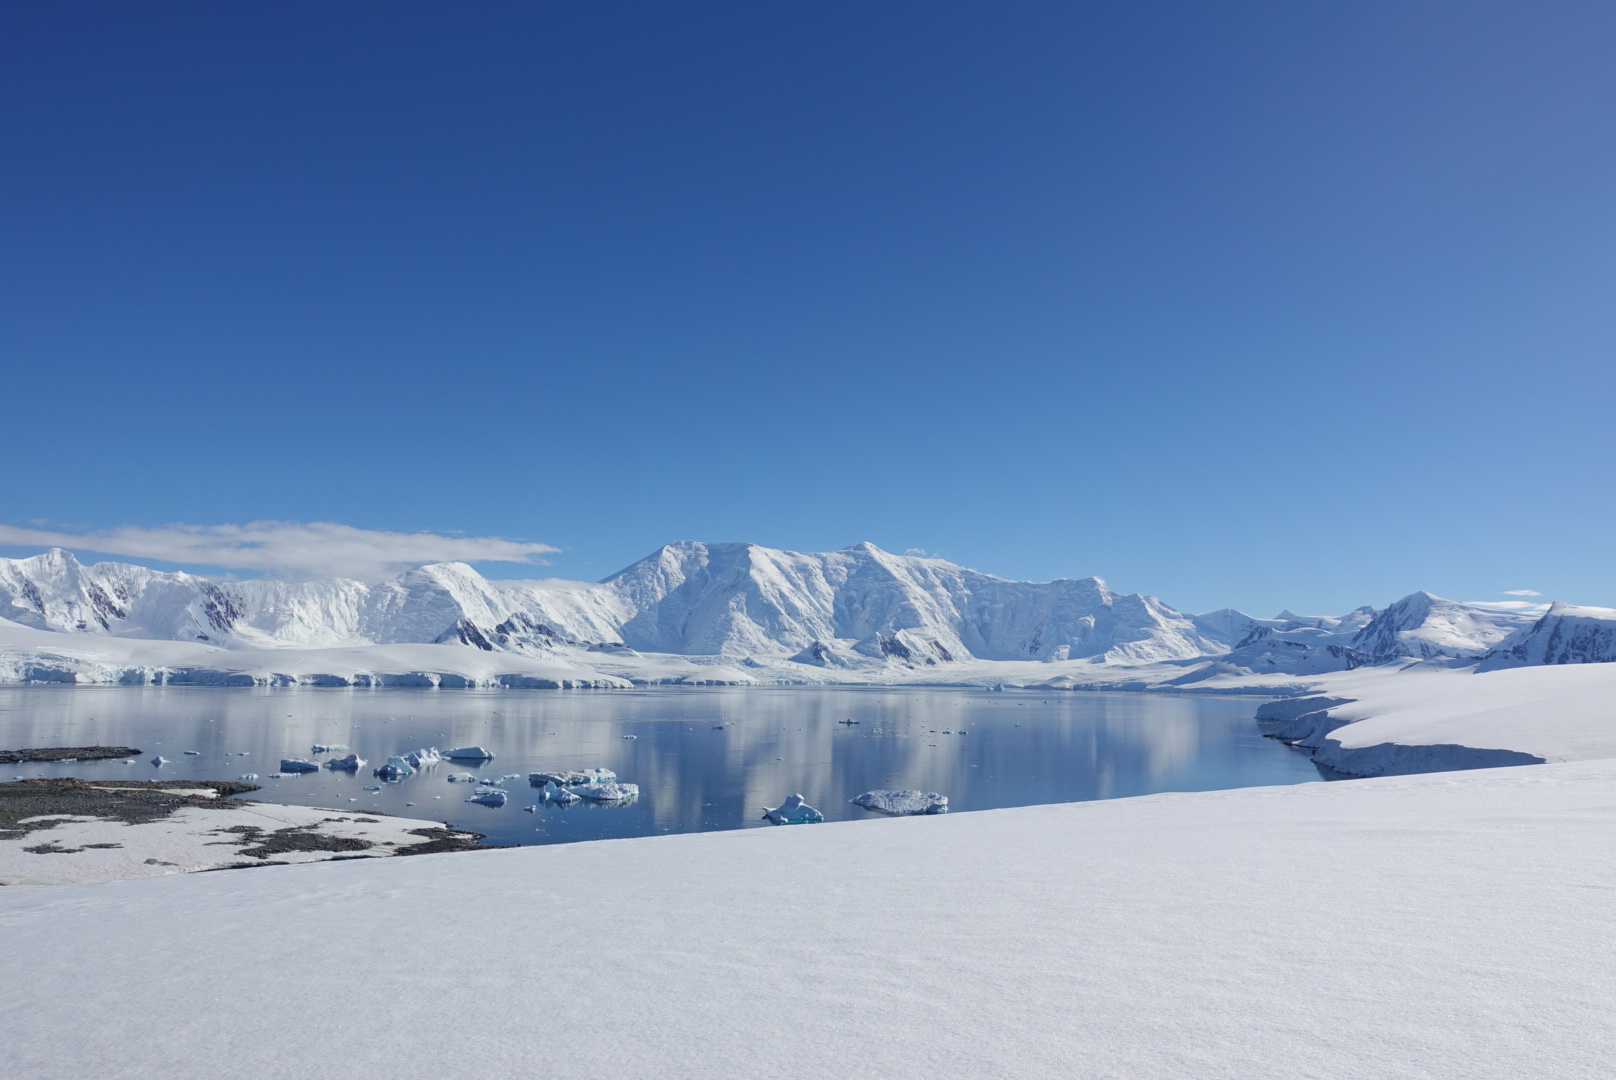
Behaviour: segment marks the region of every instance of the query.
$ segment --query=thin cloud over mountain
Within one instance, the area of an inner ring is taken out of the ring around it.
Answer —
[[[0,525],[0,544],[60,548],[235,570],[256,571],[294,579],[339,577],[376,581],[423,563],[453,561],[543,564],[541,556],[560,550],[547,544],[492,537],[451,536],[428,532],[406,533],[364,529],[331,522],[259,521],[245,524],[199,525],[177,524],[153,528],[126,526],[82,534]]]

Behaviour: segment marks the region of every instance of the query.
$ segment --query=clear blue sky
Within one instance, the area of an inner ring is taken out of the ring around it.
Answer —
[[[597,579],[672,539],[742,540],[815,551],[867,539],[893,551],[920,548],[1011,578],[1096,575],[1183,607],[1337,611],[1423,589],[1470,600],[1526,588],[1578,602],[1616,605],[1616,413],[1616,4],[1590,3],[601,3],[42,3],[0,2],[0,523],[67,530],[279,519],[538,540],[562,549],[540,573]]]

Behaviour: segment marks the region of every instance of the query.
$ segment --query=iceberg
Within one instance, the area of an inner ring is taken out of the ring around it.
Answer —
[[[578,800],[578,796],[565,788],[559,786],[552,780],[547,780],[540,791],[539,798],[543,801],[553,802],[564,806]]]
[[[476,803],[493,807],[504,807],[508,795],[501,789],[488,789],[477,793],[465,800],[469,803]]]
[[[159,767],[171,762],[169,761],[171,760],[159,755],[151,759],[151,765]]]
[[[432,748],[416,750],[404,756],[404,760],[414,769],[419,770],[430,764],[435,764],[442,760],[442,755],[436,747]]]
[[[604,803],[624,802],[637,798],[639,791],[637,784],[610,781],[601,783],[582,785],[573,790],[573,794],[590,801]]]
[[[407,757],[394,756],[388,758],[387,762],[373,771],[374,776],[390,782],[395,782],[411,775],[416,771],[410,763]]]
[[[937,794],[907,789],[897,791],[877,790],[864,793],[851,800],[854,805],[890,815],[919,815],[943,813],[947,812],[948,797]]]
[[[356,754],[351,753],[343,758],[330,760],[325,763],[325,767],[337,771],[355,772],[367,763]]]
[[[800,794],[792,794],[778,807],[774,809],[765,808],[763,818],[777,825],[808,823],[821,823],[824,819],[822,813],[807,804]]]
[[[600,768],[581,770],[556,770],[530,773],[528,777],[530,783],[536,786],[552,783],[559,787],[571,787],[586,784],[597,784],[615,781],[618,777],[612,770]]]
[[[299,759],[281,759],[280,764],[280,772],[285,773],[311,773],[319,771],[320,766],[310,761]]]
[[[479,746],[448,750],[441,756],[451,760],[492,760],[495,755],[486,749]]]

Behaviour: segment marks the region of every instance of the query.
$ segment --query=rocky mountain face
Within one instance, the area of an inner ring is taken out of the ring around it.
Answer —
[[[893,555],[867,543],[828,553],[789,552],[752,545],[683,542],[669,545],[602,583],[619,594],[630,613],[621,630],[624,642],[638,650],[692,654],[789,656],[805,663],[840,667],[871,658],[914,664],[946,663],[956,659],[1039,660],[1097,657],[1134,663],[1199,657],[1223,651],[1219,643],[1202,635],[1193,621],[1153,597],[1116,594],[1097,578],[1040,583],[1014,582],[975,572],[940,559]]]
[[[320,648],[413,642],[454,643],[485,650],[542,653],[567,648],[785,660],[827,668],[883,664],[919,667],[972,659],[1054,661],[1080,659],[1115,664],[1177,662],[1212,671],[1312,674],[1407,658],[1488,664],[1598,662],[1616,657],[1615,614],[1557,604],[1548,615],[1503,605],[1465,604],[1418,592],[1379,610],[1366,606],[1340,617],[1281,615],[1259,620],[1231,608],[1191,617],[1150,596],[1116,593],[1097,577],[1037,583],[1004,580],[934,558],[893,555],[867,543],[827,553],[793,552],[741,543],[673,543],[600,583],[488,580],[463,563],[421,566],[377,585],[341,579],[297,583],[272,580],[222,581],[109,561],[87,566],[59,548],[28,559],[0,559],[0,618],[45,631],[212,643],[227,648]]]
[[[1535,622],[1512,633],[1482,660],[1479,670],[1530,665],[1600,663],[1616,662],[1616,609],[1582,607],[1556,602]]]

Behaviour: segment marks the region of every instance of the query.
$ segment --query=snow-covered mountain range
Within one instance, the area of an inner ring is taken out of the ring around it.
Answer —
[[[1461,603],[1418,592],[1380,609],[1362,607],[1340,617],[1281,615],[1261,620],[1231,609],[1187,616],[1152,596],[1116,593],[1098,578],[1033,583],[1005,580],[934,558],[893,555],[867,543],[828,553],[790,552],[745,543],[673,543],[600,583],[488,580],[461,562],[426,565],[376,585],[341,579],[297,583],[274,580],[222,581],[111,561],[86,566],[60,548],[26,559],[0,559],[0,619],[13,626],[55,635],[195,643],[226,651],[329,650],[405,644],[437,644],[574,663],[621,662],[643,654],[662,654],[786,673],[820,673],[811,681],[836,681],[837,673],[890,669],[945,669],[982,661],[1130,667],[1166,664],[1185,668],[1175,682],[1195,682],[1221,675],[1316,674],[1403,659],[1498,666],[1616,660],[1616,612],[1563,605]]]

